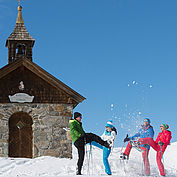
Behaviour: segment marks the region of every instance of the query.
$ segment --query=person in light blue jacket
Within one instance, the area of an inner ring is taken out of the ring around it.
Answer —
[[[116,129],[113,125],[113,124],[111,120],[107,122],[105,126],[106,128],[106,129],[101,137],[103,140],[108,142],[110,146],[111,147],[115,146],[114,145],[114,141],[117,134],[117,130]],[[112,175],[112,174],[108,160],[108,158],[111,152],[111,148],[109,148],[104,147],[93,141],[91,144],[101,149],[103,149],[103,162],[105,169],[106,174],[111,175]]]
[[[123,159],[129,159],[130,152],[132,148],[132,141],[137,140],[140,138],[148,138],[146,137],[153,138],[154,136],[154,132],[153,128],[150,124],[150,119],[146,118],[144,120],[144,124],[143,124],[141,129],[133,136],[132,137],[128,137],[128,134],[127,136],[124,140],[124,143],[128,141],[127,147],[126,148],[123,154],[121,154],[120,158]],[[139,145],[139,147],[142,151],[142,155],[144,163],[144,169],[145,175],[150,175],[150,166],[148,156],[150,148],[151,147],[147,144],[142,144],[144,145]]]

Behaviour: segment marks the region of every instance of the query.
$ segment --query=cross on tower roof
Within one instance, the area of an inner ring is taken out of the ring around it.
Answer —
[[[20,7],[21,0],[19,0],[19,5]]]

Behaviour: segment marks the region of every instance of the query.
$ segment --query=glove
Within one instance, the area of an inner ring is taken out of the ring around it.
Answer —
[[[128,138],[128,133],[125,139],[124,138],[124,143],[130,140],[129,136]]]
[[[111,148],[113,145],[113,141],[111,140],[107,140],[108,143]]]
[[[164,143],[160,141],[157,143],[161,146],[163,146]]]

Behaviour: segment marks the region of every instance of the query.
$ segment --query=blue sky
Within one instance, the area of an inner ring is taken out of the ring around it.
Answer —
[[[93,132],[101,135],[107,120],[112,119],[119,132],[115,145],[121,146],[123,138],[127,133],[132,134],[136,132],[144,117],[149,117],[156,132],[155,139],[160,129],[159,127],[161,123],[168,123],[173,136],[172,141],[177,141],[177,84],[176,80],[177,72],[177,0],[172,0],[168,1],[164,0],[80,0],[54,0],[36,1],[33,0],[29,1],[22,1],[24,22],[27,29],[31,35],[36,41],[33,51],[33,61],[82,95],[87,98],[85,101],[77,106],[74,111],[79,111],[83,113],[83,123],[84,127],[87,132]],[[7,38],[14,29],[17,15],[17,11],[18,1],[10,0],[0,0],[0,67],[7,65],[7,50],[5,47],[5,42]]]

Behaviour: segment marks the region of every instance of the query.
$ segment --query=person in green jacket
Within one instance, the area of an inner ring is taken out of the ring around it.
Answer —
[[[92,133],[85,133],[85,131],[83,129],[81,119],[82,121],[82,114],[78,112],[75,112],[74,115],[74,119],[70,120],[69,124],[70,126],[70,135],[74,144],[78,151],[78,159],[77,166],[76,175],[81,175],[81,171],[83,164],[85,153],[85,146],[87,143],[91,143],[93,141],[97,142],[99,144],[108,148],[110,148],[110,146],[108,142],[101,139],[102,138]]]

